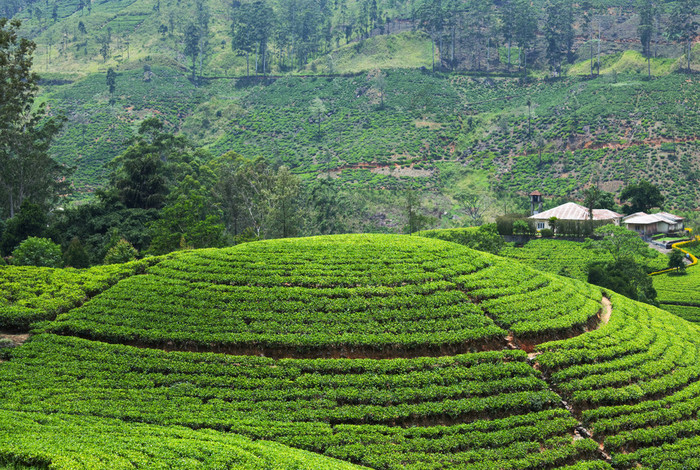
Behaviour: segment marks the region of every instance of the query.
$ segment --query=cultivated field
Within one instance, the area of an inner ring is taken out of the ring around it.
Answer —
[[[348,235],[249,243],[226,249],[181,252],[123,280],[52,322],[35,324],[35,335],[19,349],[0,349],[0,417],[0,462],[60,468],[117,468],[204,468],[352,468],[352,464],[381,469],[619,468],[692,466],[699,456],[700,425],[695,418],[700,402],[699,330],[695,326],[671,314],[572,279],[539,272],[513,261],[438,240],[406,236]]]

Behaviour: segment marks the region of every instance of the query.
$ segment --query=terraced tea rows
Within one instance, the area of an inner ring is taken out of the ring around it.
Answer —
[[[238,435],[207,430],[194,431],[186,428],[157,426],[83,416],[14,412],[0,410],[0,441],[4,444],[0,451],[0,467],[4,468],[3,461],[9,462],[9,468],[25,468],[22,464],[29,460],[34,467],[79,469],[88,468],[130,469],[137,468],[162,469],[217,468],[234,468],[244,470],[268,470],[312,468],[322,468],[332,470],[348,470],[362,468],[351,464],[268,441],[253,441]]]
[[[696,322],[700,322],[700,267],[695,266],[687,269],[685,274],[668,273],[653,277],[654,288],[657,290],[657,299],[665,310],[672,312],[689,321]]]
[[[700,408],[700,341],[697,327],[673,315],[651,306],[634,302],[617,295],[613,299],[614,315],[606,326],[594,332],[572,339],[541,345],[537,363],[555,389],[570,403],[584,424],[612,455],[614,467],[627,468],[639,465],[645,468],[660,468],[659,463],[664,461],[664,468],[690,468],[700,455],[697,445],[700,429],[697,413]]]
[[[184,461],[212,468],[220,461],[207,450],[219,445],[224,462],[245,450],[269,463],[270,453],[281,455],[280,468],[334,468],[292,449],[269,447],[265,440],[376,469],[485,469],[688,468],[695,467],[700,429],[697,413],[700,403],[699,328],[667,312],[612,294],[612,316],[601,315],[601,305],[609,305],[600,289],[442,241],[409,237],[362,235],[259,242],[228,249],[183,252],[148,269],[148,274],[128,278],[76,309],[60,316],[0,364],[0,417],[17,420],[18,428],[0,425],[0,435],[27,442],[30,432],[40,436],[36,456],[68,469],[77,452],[61,440],[71,436],[100,469],[107,454],[156,464],[187,438],[191,443],[182,454]],[[0,439],[0,462],[29,463],[29,457]],[[147,451],[129,448],[138,440],[154,447]],[[430,337],[442,333],[441,344]],[[241,466],[252,462],[245,453]],[[99,435],[110,442],[100,446]],[[110,441],[110,432],[122,437]]]
[[[571,277],[584,281],[588,278],[586,268],[591,262],[606,261],[611,261],[612,257],[606,253],[599,253],[592,249],[585,248],[583,243],[573,241],[553,239],[537,239],[528,241],[523,247],[507,246],[500,251],[499,255],[517,260],[535,269]],[[656,271],[666,268],[668,264],[667,257],[659,255],[654,258],[645,258],[640,256],[636,257],[637,262],[647,266],[651,270]]]
[[[383,357],[449,354],[503,347],[508,330],[523,338],[545,335],[556,337],[578,334],[597,318],[601,292],[578,283],[510,264],[506,260],[447,243],[418,237],[366,236],[337,236],[263,242],[222,250],[201,250],[164,261],[148,270],[149,275],[130,279],[58,319],[50,331],[111,342],[164,347],[170,349],[213,351],[281,357]],[[536,320],[530,317],[534,308],[539,312]]]
[[[11,266],[0,267],[0,330],[26,331],[31,323],[43,320],[52,320],[58,314],[80,305],[83,301],[115,284],[120,280],[139,272],[143,272],[148,265],[156,261],[152,259],[119,265],[102,266],[81,270],[69,268],[63,269]]]
[[[376,360],[368,359],[275,359],[195,353],[169,353],[44,334],[20,349],[13,360],[0,369],[0,401],[6,410],[48,413],[60,410],[64,413],[94,415],[164,425],[178,424],[194,428],[206,427],[266,439],[379,468],[423,468],[427,465],[484,468],[529,468],[547,463],[560,464],[587,457],[596,446],[593,442],[571,445],[571,433],[576,422],[561,406],[558,397],[528,364],[524,351],[496,351],[437,358]]]

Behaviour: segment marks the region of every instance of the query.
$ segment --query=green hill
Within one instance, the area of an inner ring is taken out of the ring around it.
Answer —
[[[107,180],[105,164],[124,149],[141,120],[152,115],[164,120],[172,132],[180,131],[216,155],[232,150],[250,158],[261,154],[272,161],[285,164],[306,178],[329,173],[340,186],[376,189],[438,189],[449,192],[476,173],[486,175],[484,190],[502,196],[538,190],[555,197],[580,197],[581,187],[599,178],[603,189],[614,191],[642,176],[659,185],[673,207],[693,208],[700,199],[695,182],[699,155],[696,134],[698,123],[698,88],[678,74],[647,82],[619,75],[615,82],[607,78],[592,80],[569,79],[551,83],[538,81],[522,87],[516,79],[497,79],[434,74],[413,70],[387,70],[382,100],[370,73],[338,78],[288,77],[267,81],[213,80],[196,88],[181,71],[153,66],[146,82],[142,66],[120,71],[116,81],[116,105],[110,106],[104,75],[95,75],[66,84],[48,84],[43,95],[55,113],[64,113],[70,121],[51,150],[61,162],[76,164],[75,185],[81,195],[100,187]],[[309,109],[314,97],[321,98],[326,109],[319,136],[317,120]],[[543,145],[541,154],[533,136],[541,136]],[[529,115],[527,104],[529,98],[533,104]]]
[[[101,456],[113,455],[152,467],[177,448],[185,466],[213,468],[224,459],[285,458],[283,468],[292,461],[331,466],[268,441],[373,468],[657,468],[663,465],[692,466],[697,458],[698,331],[697,327],[666,312],[574,280],[536,271],[515,262],[435,239],[380,235],[347,235],[249,243],[226,249],[182,252],[116,284],[77,308],[60,315],[21,347],[7,351],[0,366],[0,413],[17,424],[1,428],[0,463],[60,463],[87,457],[99,469]],[[24,453],[11,443],[38,435],[37,454]],[[61,436],[76,436],[69,446]],[[116,432],[119,439],[99,440]],[[153,441],[146,454],[139,449]]]
[[[581,187],[599,180],[606,190],[617,192],[622,185],[645,177],[661,187],[673,208],[691,209],[698,205],[697,164],[698,95],[693,79],[676,72],[685,63],[681,45],[660,38],[673,29],[672,4],[661,4],[654,43],[653,80],[644,81],[645,59],[639,54],[638,9],[622,2],[593,2],[600,40],[591,39],[601,51],[600,77],[552,80],[544,32],[548,16],[541,1],[530,4],[537,32],[528,46],[529,78],[516,63],[522,49],[514,41],[510,67],[507,63],[507,29],[499,26],[508,17],[507,4],[447,6],[441,29],[430,36],[431,10],[406,2],[265,2],[265,19],[252,16],[249,2],[227,4],[208,0],[184,3],[174,0],[47,1],[11,0],[4,10],[24,21],[23,34],[37,42],[35,69],[44,76],[43,93],[53,112],[68,116],[68,123],[51,151],[59,161],[75,166],[75,199],[86,198],[106,182],[106,163],[123,150],[141,119],[155,115],[215,155],[232,150],[249,157],[261,155],[276,163],[284,163],[308,180],[327,171],[340,186],[368,189],[415,189],[453,192],[476,174],[492,184],[477,188],[498,200],[537,189],[551,197],[580,198]],[[591,32],[577,8],[570,19],[573,37],[565,56],[573,63],[564,67],[573,78],[590,73]],[[265,43],[250,44],[235,34],[238,30],[270,33]],[[309,103],[318,96],[326,106],[320,133]],[[190,24],[200,29],[198,46],[186,49],[185,33]],[[115,96],[108,95],[105,77],[108,67],[118,71]],[[697,45],[691,54],[691,69],[698,66]],[[198,79],[191,80],[193,58]],[[434,58],[439,73],[429,73]],[[386,79],[374,80],[380,69]]]

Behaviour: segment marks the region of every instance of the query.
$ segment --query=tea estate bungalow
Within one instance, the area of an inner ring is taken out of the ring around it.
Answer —
[[[535,221],[537,230],[547,229],[551,228],[549,224],[549,219],[554,217],[558,220],[577,221],[583,221],[590,220],[590,214],[588,208],[572,202],[569,202],[545,211],[537,213],[528,218]],[[616,225],[620,225],[623,215],[606,209],[593,209],[592,214],[594,221],[607,221]]]
[[[627,229],[635,231],[643,235],[650,235],[658,233],[665,233],[676,232],[684,229],[684,218],[665,212],[661,212],[653,214],[647,214],[643,212],[638,212],[625,217],[622,222]]]

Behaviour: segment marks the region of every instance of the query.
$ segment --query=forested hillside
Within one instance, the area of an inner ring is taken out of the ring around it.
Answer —
[[[612,191],[643,175],[661,185],[675,208],[695,207],[697,103],[697,88],[681,75],[668,73],[693,65],[697,59],[684,53],[685,39],[694,37],[693,2],[656,4],[647,18],[646,4],[486,2],[270,2],[244,3],[131,0],[115,2],[9,2],[5,11],[23,19],[23,33],[36,41],[35,67],[44,77],[42,97],[56,114],[68,116],[68,122],[51,151],[61,162],[77,167],[72,180],[78,199],[104,185],[109,170],[104,165],[125,149],[139,121],[151,115],[164,119],[170,131],[180,132],[216,156],[231,150],[250,158],[260,154],[272,162],[284,163],[305,179],[326,172],[342,183],[364,188],[445,190],[460,185],[460,173],[487,175],[495,184],[473,188],[497,196],[539,189],[549,195],[576,197],[580,188],[595,181]],[[567,73],[572,77],[555,82],[538,79]],[[577,74],[605,74],[593,81],[582,81]],[[659,80],[640,81],[649,72]],[[113,69],[109,86],[105,74]],[[229,78],[251,75],[256,79]],[[304,78],[293,75],[324,75]]]
[[[186,205],[200,208],[199,217],[180,231],[182,246],[230,243],[236,237],[269,237],[349,231],[399,231],[480,223],[501,214],[526,210],[529,191],[544,192],[547,205],[582,199],[585,188],[596,187],[620,201],[621,188],[644,178],[660,188],[666,209],[688,211],[698,207],[698,114],[696,1],[619,3],[521,2],[292,1],[242,2],[154,0],[17,2],[4,3],[5,13],[23,21],[19,34],[36,42],[32,68],[42,76],[37,102],[46,105],[47,116],[63,122],[47,150],[63,166],[50,185],[36,185],[3,205],[3,217],[15,215],[23,198],[40,205],[46,213],[58,205],[69,211],[50,213],[46,233],[66,249],[73,236],[100,248],[90,251],[94,263],[123,237],[143,252],[158,237],[153,224],[166,206],[174,217]],[[151,184],[156,203],[146,203],[126,194],[143,183]],[[207,230],[194,234],[193,227],[210,217],[226,229],[224,239]],[[151,143],[156,145],[162,162],[144,167]],[[158,122],[162,145],[150,141],[155,134],[140,127]],[[171,221],[162,226],[161,234],[188,224]],[[222,190],[232,181],[238,181],[232,194]],[[75,209],[76,204],[99,200],[97,204]],[[177,247],[174,236],[164,246]],[[49,199],[43,187],[55,188]],[[222,168],[231,170],[229,181]]]

